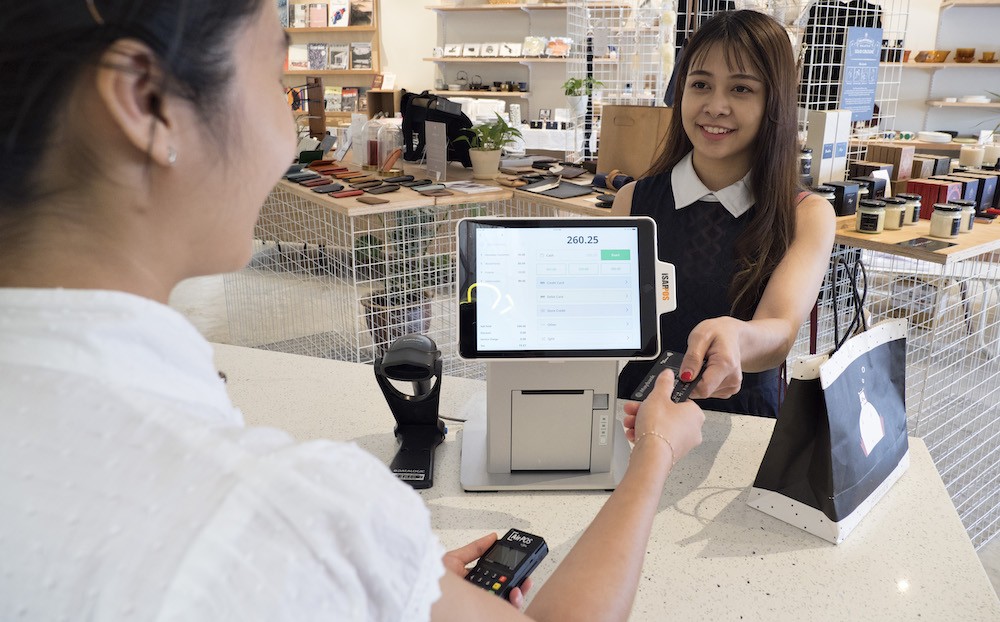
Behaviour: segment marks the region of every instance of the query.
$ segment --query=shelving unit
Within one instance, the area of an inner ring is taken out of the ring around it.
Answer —
[[[470,77],[479,76],[485,85],[495,82],[525,82],[531,85],[545,85],[545,88],[530,88],[526,91],[500,91],[478,90],[449,91],[439,88],[433,92],[447,96],[503,98],[512,103],[520,99],[521,117],[524,121],[534,118],[538,109],[567,108],[567,103],[558,87],[565,79],[568,59],[563,57],[528,56],[512,57],[452,56],[424,57],[424,61],[436,64],[438,84],[454,84],[458,74],[463,71]],[[429,5],[424,7],[437,15],[437,46],[473,43],[521,43],[526,36],[566,36],[565,4],[486,4],[486,0],[475,0],[481,4],[469,4],[470,0],[461,6]]]
[[[959,97],[967,95],[980,95],[992,97],[987,91],[997,92],[1000,88],[1000,62],[988,63],[975,62],[961,63],[952,60],[942,63],[906,63],[905,67],[924,69],[931,72],[922,127],[929,130],[947,129],[973,135],[996,126],[996,109],[1000,107],[1000,102],[980,103],[944,102],[944,97]],[[939,10],[935,49],[953,50],[959,47],[975,48],[977,57],[984,51],[1000,51],[1000,44],[995,35],[1000,24],[1000,0],[945,0]]]
[[[375,1],[372,5],[372,21],[370,25],[326,27],[286,27],[285,31],[293,44],[314,43],[334,44],[370,43],[372,52],[372,69],[362,69],[285,70],[285,87],[299,87],[303,85],[303,77],[314,76],[323,78],[323,86],[359,87],[358,102],[365,101],[365,92],[371,85],[373,76],[381,72],[380,58],[381,54],[379,32],[379,2]],[[348,123],[353,111],[324,111],[327,128]],[[299,110],[294,113],[301,120],[308,116],[306,110]],[[289,2],[289,6],[296,4],[308,4],[308,2]]]

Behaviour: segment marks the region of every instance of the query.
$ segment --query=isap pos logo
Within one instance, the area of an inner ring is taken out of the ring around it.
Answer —
[[[670,301],[670,277],[668,273],[661,273],[661,301]]]

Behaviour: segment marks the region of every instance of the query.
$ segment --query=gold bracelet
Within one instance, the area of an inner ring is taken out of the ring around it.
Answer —
[[[671,467],[676,466],[676,453],[671,441],[656,431],[648,431],[641,434],[636,438],[635,443],[636,445],[643,438],[649,435],[655,436],[663,440],[669,446],[671,453]]]

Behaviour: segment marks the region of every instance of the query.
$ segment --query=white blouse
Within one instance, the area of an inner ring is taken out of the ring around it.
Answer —
[[[244,427],[242,415],[231,403],[213,365],[211,347],[181,315],[158,303],[120,292],[37,289],[0,289],[0,620],[426,620],[439,593],[443,549],[431,531],[429,514],[420,497],[373,457],[351,444],[320,441],[297,443],[277,429]]]

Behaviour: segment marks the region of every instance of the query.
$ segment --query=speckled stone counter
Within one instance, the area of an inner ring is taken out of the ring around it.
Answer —
[[[773,423],[765,419],[709,413],[704,428],[704,443],[678,464],[665,486],[632,616],[633,620],[927,620],[1000,621],[1000,604],[921,439],[910,439],[911,467],[841,546],[835,546],[746,506],[747,494],[769,438]],[[371,366],[220,345],[216,347],[217,366],[227,374],[230,396],[243,411],[248,424],[282,427],[301,440],[316,438],[351,439],[387,463],[395,453],[394,421],[376,385]],[[446,547],[457,547],[489,531],[502,532],[514,526],[545,536],[552,551],[533,576],[544,582],[606,499],[607,493],[464,493],[459,486],[461,424],[449,422],[448,440],[438,449],[434,487],[422,493],[432,513],[435,526]],[[477,405],[486,384],[466,379],[444,378],[441,415],[464,418],[482,410]]]

